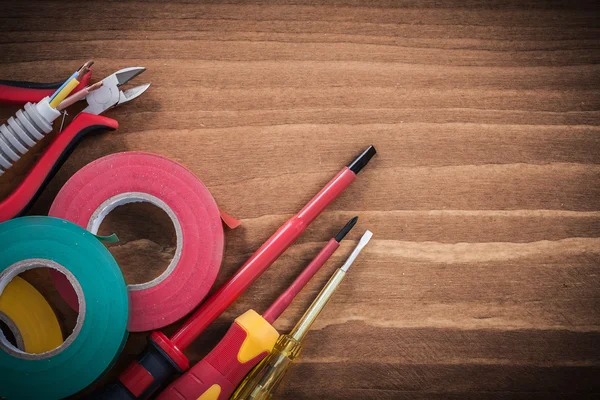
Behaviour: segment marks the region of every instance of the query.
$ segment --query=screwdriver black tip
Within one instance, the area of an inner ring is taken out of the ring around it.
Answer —
[[[335,239],[338,243],[341,242],[351,229],[354,227],[358,220],[358,216],[355,216],[343,227],[335,237]]]
[[[366,149],[357,157],[350,163],[348,164],[348,168],[357,174],[366,166],[372,157],[377,153],[375,147],[372,145]]]

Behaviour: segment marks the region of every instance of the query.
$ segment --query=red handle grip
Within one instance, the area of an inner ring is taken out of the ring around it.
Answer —
[[[224,337],[214,349],[202,360],[173,383],[157,397],[157,400],[227,400],[248,372],[262,360],[270,352],[279,336],[276,330],[263,318],[252,309],[237,318]]]
[[[112,119],[92,114],[82,112],[76,116],[64,131],[60,132],[38,160],[25,178],[11,194],[0,203],[0,223],[5,221],[21,214],[30,206],[72,151],[81,138],[86,134],[98,130],[115,130],[118,126],[118,122]]]

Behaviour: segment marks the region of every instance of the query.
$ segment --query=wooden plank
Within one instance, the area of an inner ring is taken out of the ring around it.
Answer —
[[[129,65],[149,68],[136,82],[153,82],[151,89],[135,101],[105,113],[120,122],[118,131],[86,138],[56,175],[30,212],[44,215],[59,189],[80,168],[103,155],[132,150],[160,153],[182,163],[204,181],[222,208],[243,221],[242,227],[226,233],[226,253],[216,287],[232,275],[248,256],[362,148],[373,143],[380,152],[359,178],[255,284],[222,315],[186,353],[195,363],[221,338],[233,318],[251,307],[261,312],[285,288],[344,222],[358,214],[359,226],[275,325],[283,331],[290,329],[337,266],[348,255],[364,228],[376,234],[307,339],[305,348],[277,395],[289,399],[585,399],[599,396],[600,277],[600,48],[597,1],[481,1],[306,0],[173,2],[155,0],[126,2],[3,2],[0,17],[0,78],[45,81],[61,80],[85,60],[93,57],[95,79]],[[101,233],[117,233],[123,241],[110,247],[129,282],[143,282],[161,273],[174,253],[173,231],[166,216],[149,206],[135,205],[118,209],[102,224]],[[24,274],[52,303],[66,333],[72,329],[77,315],[60,299],[44,270]],[[147,333],[132,334],[118,362],[100,382],[72,399],[78,399],[115,378],[144,347]],[[43,142],[0,179],[0,196],[8,195],[49,141]],[[1,107],[0,118],[7,119],[17,108]],[[164,330],[173,333],[178,323]]]

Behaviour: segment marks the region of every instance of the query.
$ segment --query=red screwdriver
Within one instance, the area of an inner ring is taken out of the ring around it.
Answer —
[[[228,399],[238,385],[251,369],[270,353],[279,337],[279,333],[272,325],[311,278],[339,247],[339,243],[357,222],[358,217],[353,217],[335,237],[331,239],[284,293],[261,316],[252,309],[237,317],[225,336],[210,353],[187,372],[173,383],[158,396],[156,400],[195,400],[199,399],[222,400]]]
[[[356,179],[358,174],[376,153],[374,146],[370,146],[343,168],[295,215],[283,224],[244,264],[240,269],[194,312],[190,315],[181,327],[170,338],[159,331],[152,332],[148,339],[148,347],[119,377],[117,382],[105,388],[100,392],[93,393],[90,398],[106,400],[124,400],[147,399],[174,374],[185,372],[189,367],[189,361],[182,351],[197,337],[255,280],[291,245],[322,212],[332,202]]]

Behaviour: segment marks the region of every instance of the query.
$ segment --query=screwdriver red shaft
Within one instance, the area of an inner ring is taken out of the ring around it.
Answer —
[[[292,301],[293,299],[317,271],[331,256],[339,247],[340,245],[336,240],[332,238],[310,264],[292,284],[262,315],[265,320],[271,324],[282,314]]]
[[[358,217],[353,217],[338,234],[328,242],[311,262],[301,273],[285,292],[280,295],[263,314],[263,318],[271,324],[283,313],[295,297],[312,277],[339,247],[341,241],[357,222]]]

